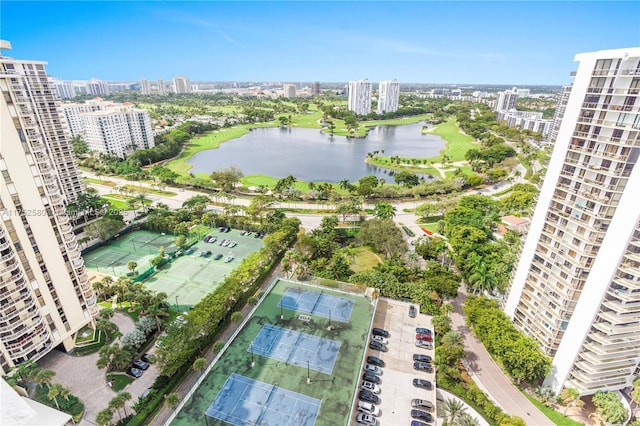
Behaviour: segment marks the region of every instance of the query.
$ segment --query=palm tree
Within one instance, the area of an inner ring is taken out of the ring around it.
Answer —
[[[455,331],[448,331],[442,338],[442,345],[445,346],[453,347],[458,346],[463,346],[463,342],[464,342],[463,338],[461,334]]]
[[[34,376],[33,381],[37,384],[46,385],[48,388],[52,381],[54,376],[56,375],[55,371],[48,369],[38,369]]]
[[[575,405],[576,401],[578,401],[580,397],[579,391],[574,388],[564,388],[561,394],[563,400],[565,405],[565,408],[563,413],[565,416],[569,408]]]
[[[194,361],[192,365],[192,369],[195,371],[200,372],[205,369],[208,365],[208,361],[206,358],[200,357]]]
[[[444,404],[439,404],[439,407],[441,407],[442,413],[442,417],[444,417],[447,424],[451,425],[455,424],[456,420],[466,413],[466,409],[463,403],[455,398],[445,400]]]
[[[457,425],[458,426],[478,426],[479,424],[478,420],[473,417],[467,413],[463,413],[458,420]]]
[[[50,386],[48,391],[47,396],[50,400],[54,400],[56,407],[59,412],[60,408],[57,400],[57,396],[63,396],[68,399],[69,390],[65,389],[63,386],[58,383],[55,383]]]
[[[230,318],[231,322],[236,323],[240,322],[242,320],[243,316],[242,312],[238,311],[237,311],[233,313]]]
[[[396,213],[396,208],[392,204],[385,202],[379,202],[375,204],[374,212],[375,216],[381,219],[390,219],[394,217]]]
[[[127,268],[131,271],[132,275],[135,275],[135,271],[138,265],[137,262],[133,261],[129,261],[127,264]]]
[[[342,179],[339,184],[339,187],[344,190],[348,190],[350,187],[351,186],[348,179]]]
[[[487,267],[486,263],[482,263],[471,270],[471,273],[468,279],[468,282],[471,286],[472,291],[477,294],[479,294],[485,291],[490,292],[494,290],[497,283],[496,279],[492,272]]]
[[[96,419],[96,424],[99,426],[107,426],[111,424],[112,423],[113,415],[113,411],[109,408],[107,408],[102,410],[97,414]]]
[[[180,400],[179,396],[176,392],[172,392],[172,393],[166,395],[165,398],[165,402],[169,407],[173,409],[174,408],[179,404]]]
[[[108,333],[114,330],[114,324],[112,324],[109,320],[102,318],[96,322],[95,328],[97,330],[105,333],[105,340],[109,341],[109,338]]]

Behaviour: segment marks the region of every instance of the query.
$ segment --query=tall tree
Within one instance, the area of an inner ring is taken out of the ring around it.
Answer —
[[[395,216],[396,212],[396,208],[390,203],[384,202],[376,202],[374,209],[374,215],[378,218],[383,220],[386,219],[391,219]]]

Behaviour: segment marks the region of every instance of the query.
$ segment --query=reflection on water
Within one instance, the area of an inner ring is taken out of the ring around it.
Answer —
[[[385,179],[393,175],[393,171],[364,163],[368,152],[385,150],[379,155],[407,157],[427,157],[436,156],[443,147],[445,142],[438,136],[430,134],[421,135],[422,123],[401,126],[379,126],[371,130],[366,138],[348,138],[340,136],[331,136],[316,129],[281,128],[258,128],[241,137],[222,144],[219,148],[198,153],[188,162],[193,165],[191,172],[199,172],[210,173],[233,165],[241,169],[245,175],[260,174],[281,178],[291,175],[302,181],[319,181],[338,182],[345,178],[352,182],[368,175],[373,175]]]

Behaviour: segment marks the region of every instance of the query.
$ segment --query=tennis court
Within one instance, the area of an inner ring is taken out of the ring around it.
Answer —
[[[247,351],[257,355],[265,356],[291,364],[308,368],[326,374],[331,374],[342,342],[267,324],[263,326]]]
[[[276,386],[233,373],[228,378],[213,402],[206,411],[206,415],[237,426],[251,425],[270,426],[314,426],[322,402],[317,399]]]
[[[298,312],[302,312],[322,317],[341,322],[348,323],[354,305],[354,301],[349,299],[324,293],[321,291],[318,292],[305,290],[295,287],[296,288],[289,288],[278,304],[278,307],[281,307]]]

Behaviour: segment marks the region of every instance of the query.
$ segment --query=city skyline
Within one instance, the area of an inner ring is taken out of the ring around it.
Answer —
[[[67,80],[96,78],[106,80],[168,80],[181,74],[193,81],[345,81],[366,77],[373,82],[393,78],[405,83],[470,84],[559,85],[571,83],[569,73],[578,66],[571,60],[576,52],[638,46],[640,4],[633,2],[569,2],[565,3],[459,2],[372,3],[242,2],[3,2],[2,15],[3,38],[13,43],[12,57],[47,57],[50,75]],[[599,32],[593,28],[616,27],[617,31]],[[23,25],[22,16],[29,16],[30,26]]]

